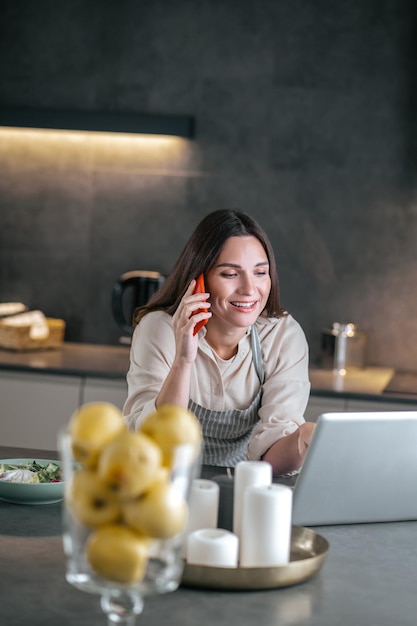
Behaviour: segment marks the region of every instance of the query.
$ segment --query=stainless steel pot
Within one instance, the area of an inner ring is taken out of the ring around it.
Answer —
[[[348,369],[363,369],[366,365],[367,334],[362,331],[358,330],[356,324],[350,323],[346,323],[334,322],[331,329],[323,329],[321,336],[321,344],[322,366],[326,369],[333,369],[341,373],[345,373]]]

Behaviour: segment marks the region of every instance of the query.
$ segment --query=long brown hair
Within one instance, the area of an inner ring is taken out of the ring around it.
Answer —
[[[271,317],[279,317],[287,313],[280,306],[279,283],[274,253],[269,239],[264,231],[252,217],[240,211],[224,209],[212,212],[205,217],[197,226],[180,255],[172,271],[160,289],[154,294],[146,305],[136,309],[134,317],[135,326],[149,312],[157,310],[164,310],[171,315],[174,314],[182,298],[192,279],[197,278],[201,273],[206,274],[216,261],[226,241],[231,237],[242,237],[253,236],[257,238],[262,245],[268,258],[271,283],[270,293],[264,310],[262,314]]]

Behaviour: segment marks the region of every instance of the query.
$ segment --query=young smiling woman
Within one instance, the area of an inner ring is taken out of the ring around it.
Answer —
[[[203,464],[233,468],[242,459],[265,460],[271,463],[275,474],[282,474],[300,469],[315,424],[306,422],[303,417],[310,390],[308,375],[308,346],[302,329],[290,314],[281,308],[275,258],[267,235],[253,218],[239,211],[221,210],[208,214],[196,228],[163,286],[151,299],[148,304],[137,311],[131,349],[130,366],[127,376],[128,396],[124,408],[125,417],[131,428],[138,428],[143,419],[158,406],[168,403],[188,407],[197,415],[203,430]],[[204,275],[206,292],[195,294],[196,280],[200,274]],[[205,326],[194,336],[194,327],[204,320]]]

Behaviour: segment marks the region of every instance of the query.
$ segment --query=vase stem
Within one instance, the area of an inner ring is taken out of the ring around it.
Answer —
[[[132,594],[125,592],[111,592],[101,595],[100,603],[102,611],[106,614],[108,622],[108,626],[113,626],[117,624],[121,626],[135,626],[136,616],[142,613],[144,604],[143,599],[139,594]]]

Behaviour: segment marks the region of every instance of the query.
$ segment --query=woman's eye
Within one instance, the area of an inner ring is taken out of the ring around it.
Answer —
[[[233,278],[238,275],[235,273],[227,273],[225,272],[221,274],[222,277],[227,278]]]

